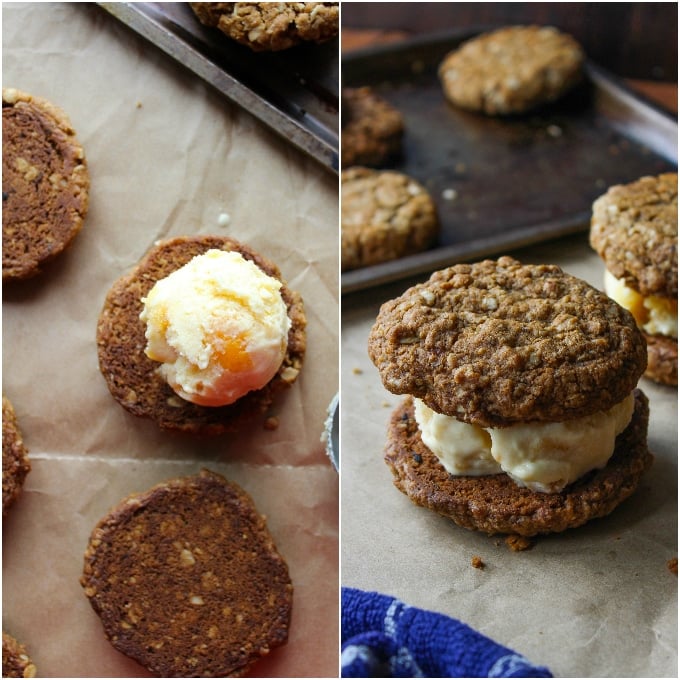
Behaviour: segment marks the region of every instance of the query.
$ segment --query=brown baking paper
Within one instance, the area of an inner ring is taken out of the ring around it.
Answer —
[[[88,4],[4,4],[3,8],[3,84],[46,98],[66,110],[86,152],[91,178],[90,207],[84,226],[70,249],[34,280],[3,288],[3,390],[13,403],[33,465],[22,495],[3,523],[3,628],[27,646],[41,677],[116,677],[149,675],[142,667],[112,649],[79,584],[84,549],[94,525],[118,500],[169,478],[195,473],[205,466],[240,484],[253,498],[289,567],[295,590],[289,643],[254,668],[251,676],[338,676],[338,476],[328,460],[321,440],[327,408],[338,388],[338,307],[337,179],[99,8]],[[278,264],[289,286],[303,295],[308,323],[308,352],[298,381],[273,404],[272,413],[281,423],[276,431],[263,428],[264,417],[237,435],[202,439],[163,433],[151,422],[131,416],[113,400],[98,369],[95,339],[97,319],[109,286],[130,269],[156,240],[181,234],[224,234],[243,241]]]
[[[414,504],[392,485],[392,474],[382,458],[389,415],[401,398],[386,391],[367,353],[367,338],[381,303],[402,293],[415,279],[343,297],[341,387],[344,398],[342,414],[342,542],[341,569],[343,585],[387,593],[411,605],[444,613],[463,621],[494,640],[527,656],[533,663],[547,666],[556,677],[677,677],[677,576],[668,571],[667,560],[677,556],[677,391],[642,379],[639,384],[650,400],[649,446],[656,458],[637,491],[608,517],[563,533],[537,539],[531,550],[512,552],[502,538],[462,529],[450,521]],[[524,262],[556,264],[602,289],[603,265],[588,245],[584,234],[511,253]],[[474,555],[483,559],[483,570],[471,566]]]

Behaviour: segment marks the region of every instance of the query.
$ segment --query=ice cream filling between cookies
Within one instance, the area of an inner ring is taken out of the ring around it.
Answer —
[[[287,348],[287,338],[291,323],[280,290],[282,284],[239,253],[213,249],[192,259],[189,263],[157,282],[142,302],[144,306],[139,318],[147,324],[145,335],[147,342],[145,353],[150,359],[160,362],[159,373],[182,399],[204,406],[220,406],[232,403],[249,392],[263,387],[274,377],[281,365]]]
[[[418,399],[414,399],[415,417],[420,429],[421,439],[450,474],[460,476],[466,475],[475,476],[505,473],[519,485],[541,493],[556,493],[592,470],[604,467],[614,451],[616,437],[629,425],[634,409],[634,398],[632,393],[608,410],[568,421],[543,423],[539,422],[521,423],[502,428],[483,428],[435,412]]]
[[[650,335],[661,335],[678,339],[677,307],[677,301],[659,296],[644,296],[626,284],[624,280],[617,278],[605,269],[604,282],[605,292],[620,305],[632,313],[639,327]]]

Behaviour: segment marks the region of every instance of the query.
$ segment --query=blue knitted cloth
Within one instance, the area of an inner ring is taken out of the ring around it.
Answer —
[[[523,656],[494,642],[458,620],[440,614],[411,607],[394,598],[382,594],[343,587],[341,624],[342,644],[341,669],[343,677],[463,677],[467,678],[488,677],[553,677],[547,668],[534,666]]]

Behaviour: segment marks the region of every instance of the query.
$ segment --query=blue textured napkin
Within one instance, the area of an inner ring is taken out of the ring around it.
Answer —
[[[342,633],[342,648],[341,665],[342,677],[461,677],[465,678],[488,677],[553,677],[547,668],[535,666],[520,654],[498,644],[457,620],[440,614],[411,607],[396,599],[382,594],[343,587],[341,623]]]

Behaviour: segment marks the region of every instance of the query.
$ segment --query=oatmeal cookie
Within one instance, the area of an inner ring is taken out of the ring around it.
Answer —
[[[511,26],[472,38],[444,58],[438,71],[445,95],[452,103],[462,108],[494,115],[519,114],[559,98],[581,80],[584,55],[580,46],[572,37],[548,26]]]
[[[379,171],[355,166],[341,173],[341,233],[342,267],[343,271],[387,261],[425,250],[434,242],[438,233],[439,225],[435,203],[428,192],[421,184],[404,174],[392,171]]]
[[[31,678],[36,677],[36,667],[29,656],[25,646],[21,644],[11,636],[3,631],[2,636],[3,642],[2,665],[2,678]]]
[[[380,167],[400,151],[404,125],[402,114],[368,87],[359,88],[344,88],[342,92],[342,139],[341,158],[343,168],[357,165],[371,167]]]
[[[338,34],[339,20],[339,3],[303,2],[276,3],[272,2],[250,2],[220,3],[201,2],[189,4],[202,24],[217,28],[236,42],[247,46],[254,51],[279,51],[303,43],[323,43],[333,38]]]
[[[18,427],[15,411],[10,401],[3,394],[2,403],[2,459],[3,465],[2,484],[3,516],[19,495],[23,487],[24,481],[31,468],[30,460],[20,431]]]
[[[44,265],[62,252],[72,241],[81,228],[88,209],[89,174],[83,150],[65,113],[48,101],[11,88],[3,88],[3,143],[2,180],[3,202],[2,219],[3,281],[29,278],[39,273]]]
[[[134,659],[159,677],[241,677],[259,659],[287,642],[293,591],[286,562],[277,550],[263,518],[248,495],[239,487],[218,474],[204,470],[198,475],[167,481],[145,492],[129,496],[103,518],[92,533],[85,555],[81,584],[95,612],[99,615],[107,638],[117,650]]]
[[[558,493],[540,493],[517,485],[508,475],[460,476],[450,475],[422,441],[418,425],[414,417],[413,400],[409,396],[393,412],[390,422],[384,460],[392,470],[394,484],[416,504],[425,507],[451,519],[460,526],[489,534],[504,533],[525,536],[559,532],[582,525],[594,518],[606,516],[634,492],[653,459],[647,447],[648,401],[640,390],[635,390],[635,413],[626,430],[617,437],[615,451],[604,468],[592,471]]]
[[[194,257],[212,248],[238,252],[246,259],[252,261],[269,276],[282,280],[278,266],[248,246],[228,237],[211,236],[175,237],[155,244],[133,270],[116,281],[107,295],[98,321],[97,340],[99,367],[114,398],[132,414],[152,419],[163,429],[193,433],[212,434],[235,431],[245,422],[264,413],[280,391],[294,383],[302,366],[306,345],[306,320],[302,299],[298,293],[289,289],[284,281],[281,291],[291,322],[287,351],[279,371],[265,387],[248,393],[230,405],[215,407],[200,406],[180,398],[157,372],[158,362],[149,359],[144,352],[146,324],[138,318],[143,308],[142,298],[146,296],[156,282],[190,261]]]
[[[677,296],[678,274],[677,235],[678,214],[677,205],[677,173],[667,173],[656,176],[646,176],[629,184],[613,186],[593,203],[590,236],[591,247],[602,257],[606,270],[616,281],[606,277],[606,290],[634,314],[647,339],[649,359],[646,375],[661,383],[677,385]],[[662,317],[655,316],[661,310]]]
[[[631,314],[595,288],[551,265],[524,265],[508,256],[471,264],[459,264],[433,274],[427,282],[412,287],[396,299],[383,304],[369,337],[369,354],[389,392],[420,397],[432,410],[481,427],[503,427],[518,422],[539,421],[560,422],[611,408],[627,396],[635,386],[647,362],[645,342]]]

